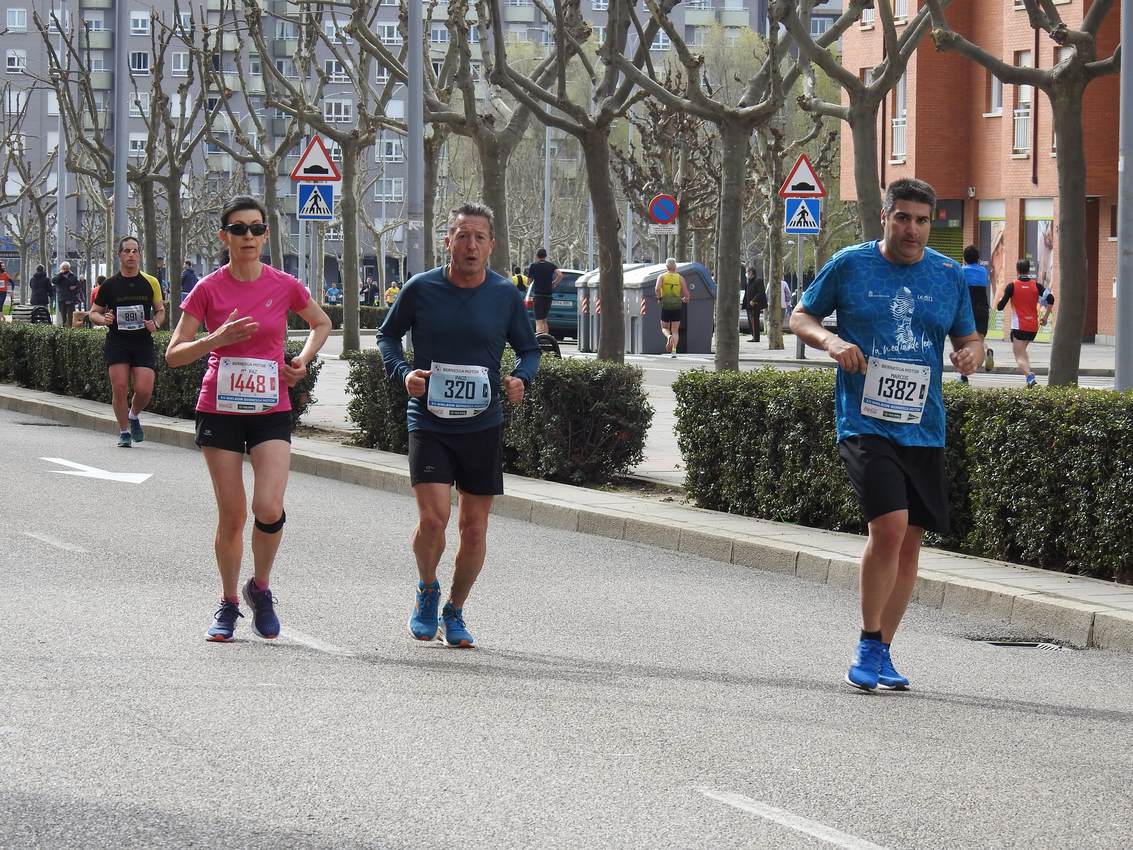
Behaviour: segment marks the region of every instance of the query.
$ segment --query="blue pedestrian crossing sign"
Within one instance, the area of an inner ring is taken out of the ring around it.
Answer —
[[[785,201],[784,233],[788,235],[816,235],[820,232],[821,212],[821,198],[815,197],[788,197]]]
[[[334,201],[333,186],[328,183],[299,183],[298,188],[298,211],[297,216],[299,220],[318,221],[329,221],[333,219]]]

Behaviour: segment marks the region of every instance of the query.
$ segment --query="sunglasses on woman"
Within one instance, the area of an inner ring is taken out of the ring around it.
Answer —
[[[259,222],[248,224],[241,222],[236,222],[221,226],[221,228],[234,236],[240,237],[244,236],[250,232],[253,236],[261,236],[267,232],[268,227],[265,223]]]

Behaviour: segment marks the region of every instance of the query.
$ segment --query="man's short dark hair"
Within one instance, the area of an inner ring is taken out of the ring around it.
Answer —
[[[963,258],[965,263],[970,264],[975,264],[979,262],[980,256],[978,248],[973,245],[968,245],[963,252]]]
[[[522,274],[520,266],[516,265],[517,266],[513,266],[513,274],[516,275],[520,275]]]
[[[545,248],[541,247],[537,249],[535,256],[540,260],[545,260],[547,256],[547,252]]]
[[[926,204],[935,212],[937,200],[935,190],[927,182],[914,178],[904,178],[893,181],[887,188],[883,200],[883,213],[887,214],[892,211],[897,201],[903,200]]]
[[[1029,259],[1022,259],[1016,262],[1016,267],[1017,273],[1021,275],[1029,275],[1031,268],[1031,263]]]
[[[192,261],[187,259],[183,262],[187,269],[192,267]]]
[[[138,246],[140,252],[141,247],[140,241],[136,236],[124,236],[119,239],[117,245],[117,253],[121,252],[124,244],[128,241],[134,241]]]
[[[263,221],[267,223],[267,212],[265,206],[257,199],[248,195],[237,195],[230,200],[222,210],[220,217],[221,227],[225,227],[228,223],[228,219],[230,215],[238,211],[245,210],[254,210],[259,212]]]
[[[447,223],[447,231],[450,235],[455,229],[457,220],[460,216],[471,217],[482,217],[488,221],[490,237],[494,239],[494,214],[491,208],[483,204],[467,202],[451,210]]]

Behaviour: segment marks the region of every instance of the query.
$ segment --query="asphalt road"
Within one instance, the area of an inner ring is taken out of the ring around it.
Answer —
[[[1097,651],[1004,650],[971,639],[993,634],[992,626],[914,607],[893,654],[915,686],[909,693],[858,694],[840,682],[854,637],[856,602],[848,592],[670,552],[493,518],[488,565],[465,612],[482,648],[460,652],[411,641],[404,632],[414,578],[406,542],[415,518],[408,498],[300,474],[290,480],[286,534],[274,581],[285,636],[261,642],[242,621],[239,641],[223,646],[203,641],[217,592],[211,547],[214,510],[204,465],[196,453],[153,443],[117,450],[111,437],[0,410],[0,467],[5,485],[0,584],[0,847],[625,848],[1118,848],[1133,841],[1133,658]],[[152,477],[138,484],[60,474],[70,468],[42,457]]]

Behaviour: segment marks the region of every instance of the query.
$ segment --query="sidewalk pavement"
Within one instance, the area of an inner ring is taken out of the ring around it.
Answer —
[[[495,500],[492,512],[542,526],[564,529],[698,555],[743,567],[789,574],[811,583],[827,584],[856,592],[859,559],[866,539],[858,536],[718,513],[635,495],[594,490],[507,474],[504,495]],[[1133,652],[1133,587],[965,556],[925,548],[913,601],[933,608],[987,619],[989,635],[997,629],[1038,640],[1052,640],[1075,646]],[[297,437],[293,440],[292,470],[410,496],[405,456]],[[0,408],[105,432],[109,442],[118,429],[108,405],[0,384]],[[194,430],[192,422],[145,414],[147,440],[194,448]],[[320,377],[318,389],[323,395],[333,395]]]

